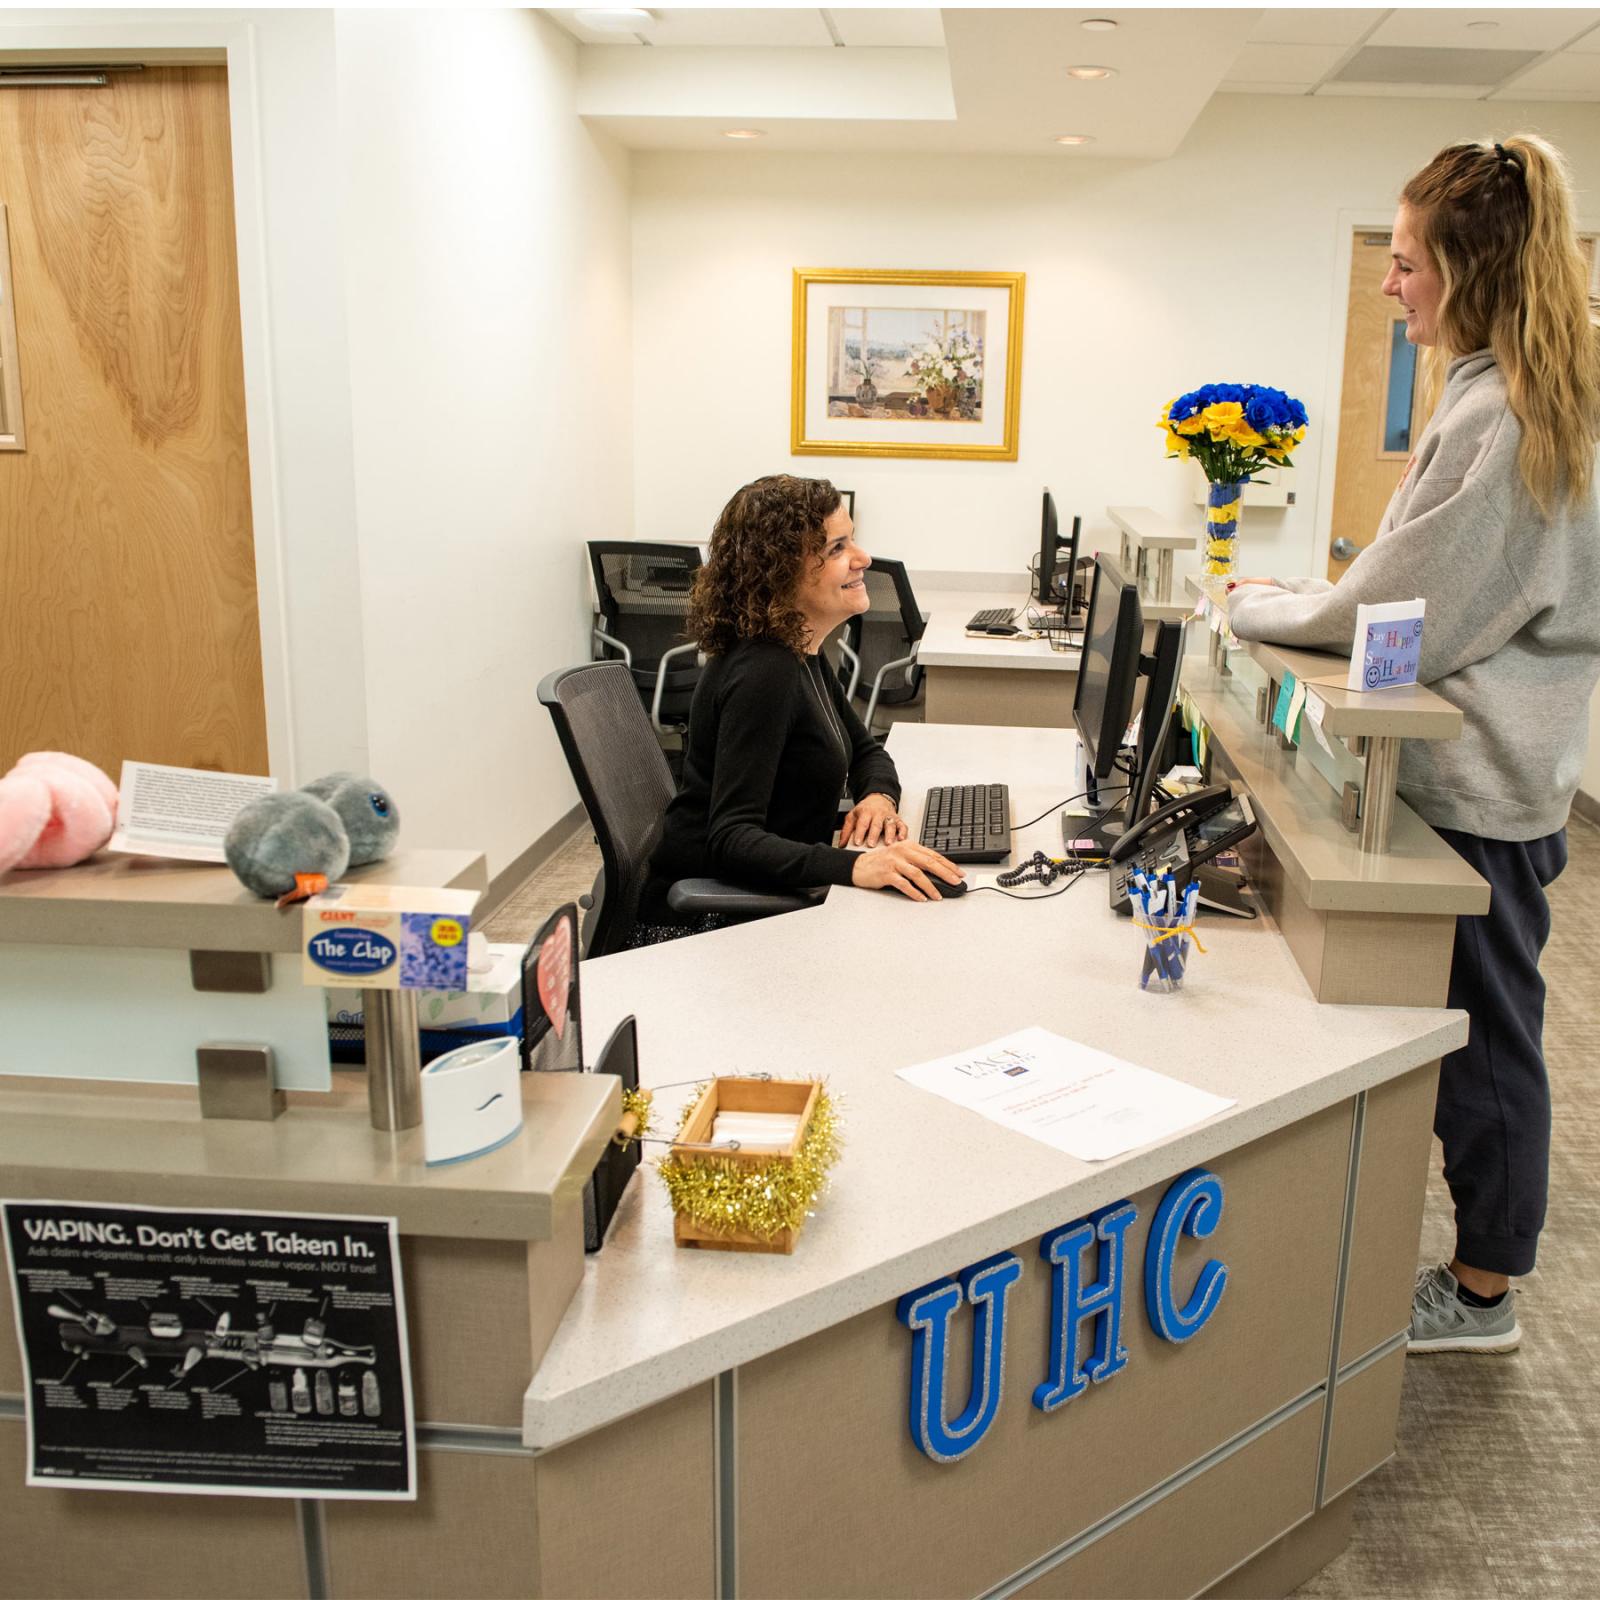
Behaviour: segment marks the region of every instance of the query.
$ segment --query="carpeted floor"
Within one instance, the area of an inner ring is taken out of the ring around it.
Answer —
[[[1561,1600],[1600,1595],[1600,1392],[1595,1375],[1600,1359],[1600,1088],[1600,984],[1592,952],[1595,903],[1600,903],[1600,828],[1575,817],[1569,830],[1570,865],[1552,889],[1553,933],[1542,964],[1549,990],[1545,1039],[1555,1103],[1550,1212],[1538,1270],[1519,1283],[1522,1347],[1510,1356],[1441,1355],[1412,1358],[1407,1365],[1396,1458],[1358,1488],[1355,1537],[1346,1552],[1296,1593],[1318,1600],[1405,1596],[1405,1600],[1464,1600],[1468,1597],[1546,1597]],[[524,940],[556,906],[588,891],[599,865],[598,849],[584,829],[490,919],[490,938]],[[1420,1256],[1423,1261],[1448,1259],[1453,1241],[1451,1210],[1435,1149]]]

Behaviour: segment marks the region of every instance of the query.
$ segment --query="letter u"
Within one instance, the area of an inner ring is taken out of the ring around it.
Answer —
[[[913,1333],[912,1371],[909,1402],[909,1425],[914,1444],[935,1462],[948,1463],[961,1459],[981,1441],[998,1411],[1002,1396],[1006,1310],[1010,1290],[1022,1273],[1022,1262],[1013,1252],[1004,1252],[965,1269],[956,1280],[944,1279],[900,1297],[896,1315]],[[973,1306],[974,1316],[969,1397],[965,1408],[954,1421],[946,1421],[945,1393],[951,1318],[964,1300]]]

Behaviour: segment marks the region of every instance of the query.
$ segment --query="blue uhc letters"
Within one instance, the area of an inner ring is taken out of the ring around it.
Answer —
[[[1014,1253],[1006,1252],[964,1269],[957,1280],[945,1279],[901,1297],[896,1315],[914,1334],[909,1420],[912,1437],[918,1448],[936,1462],[947,1463],[960,1459],[982,1439],[998,1410],[1002,1394],[1006,1311],[1010,1289],[1022,1274],[1022,1263]],[[951,1317],[965,1299],[974,1309],[969,1403],[954,1423],[945,1420],[945,1394]]]
[[[1004,1252],[906,1295],[897,1302],[897,1316],[914,1334],[908,1420],[913,1443],[936,1463],[960,1460],[980,1443],[998,1412],[1002,1397],[1008,1295],[1024,1269],[1015,1253]],[[1130,1365],[1121,1335],[1128,1236],[1139,1214],[1127,1200],[1044,1234],[1039,1253],[1050,1265],[1051,1320],[1045,1379],[1033,1390],[1033,1405],[1047,1414]],[[1226,1287],[1228,1269],[1221,1261],[1208,1260],[1181,1306],[1173,1277],[1181,1238],[1208,1239],[1220,1225],[1224,1201],[1222,1180],[1204,1169],[1193,1169],[1173,1182],[1158,1204],[1146,1243],[1143,1272],[1146,1316],[1156,1336],[1181,1345],[1197,1334],[1215,1312]],[[955,1421],[946,1421],[946,1386],[952,1318],[964,1303],[972,1304],[974,1316],[968,1402]],[[1092,1355],[1079,1360],[1083,1324],[1094,1326]]]
[[[1096,1212],[1086,1220],[1053,1230],[1040,1240],[1040,1255],[1052,1265],[1051,1302],[1050,1379],[1034,1388],[1033,1404],[1047,1414],[1085,1390],[1091,1382],[1100,1382],[1126,1367],[1129,1355],[1121,1343],[1122,1288],[1126,1233],[1138,1216],[1131,1201]],[[1080,1325],[1088,1319],[1096,1324],[1093,1358],[1085,1368],[1078,1359]],[[1084,1251],[1101,1242],[1094,1255],[1098,1270],[1094,1282],[1086,1287],[1083,1280]]]
[[[1172,1279],[1174,1253],[1182,1233],[1201,1240],[1212,1236],[1220,1221],[1224,1202],[1221,1180],[1203,1169],[1192,1169],[1170,1187],[1158,1207],[1146,1248],[1145,1267],[1147,1312],[1154,1332],[1170,1342],[1181,1343],[1193,1337],[1212,1316],[1227,1284],[1227,1267],[1214,1259],[1203,1268],[1187,1302],[1178,1307]]]

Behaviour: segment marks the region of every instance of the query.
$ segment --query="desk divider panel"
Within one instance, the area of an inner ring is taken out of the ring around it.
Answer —
[[[1311,1404],[1016,1593],[1023,1600],[1190,1600],[1196,1584],[1219,1578],[1257,1552],[1283,1528],[1310,1514],[1314,1497],[1321,1414],[1321,1406]]]
[[[283,1600],[305,1594],[303,1549],[295,1500],[133,1492],[24,1489],[28,1433],[20,1420],[0,1419],[0,1597],[8,1600],[81,1600],[87,1595],[117,1596],[119,1600],[212,1600],[224,1592],[233,1600]],[[0,1320],[10,1320],[9,1304]]]
[[[1180,1248],[1180,1283],[1215,1256],[1229,1268],[1228,1286],[1213,1318],[1190,1343],[1174,1347],[1153,1334],[1143,1308],[1142,1262],[1151,1219],[1166,1182],[1136,1196],[1139,1218],[1128,1236],[1122,1338],[1131,1358],[1126,1369],[1047,1416],[1030,1404],[1033,1387],[1047,1376],[1050,1271],[1033,1239],[1013,1247],[1025,1266],[1007,1315],[1005,1396],[987,1437],[964,1460],[938,1466],[912,1446],[907,1425],[912,1339],[887,1304],[740,1369],[738,1408],[739,1593],[750,1598],[979,1594],[1065,1543],[1161,1482],[1327,1381],[1354,1109],[1348,1101],[1220,1158],[1211,1166],[1226,1186],[1223,1218],[1212,1238]],[[950,1411],[965,1403],[971,1314],[957,1316],[951,1354]],[[1301,1426],[1320,1435],[1322,1405]],[[1315,1443],[1304,1505],[1312,1509]]]
[[[1372,1364],[1339,1381],[1336,1387],[1324,1490],[1325,1499],[1332,1500],[1389,1459],[1395,1452],[1395,1421],[1398,1416],[1407,1354],[1405,1346],[1401,1345]]]
[[[1426,1191],[1427,1172],[1432,1156],[1432,1125],[1439,1070],[1436,1062],[1367,1091],[1338,1365],[1344,1369],[1408,1327]]]

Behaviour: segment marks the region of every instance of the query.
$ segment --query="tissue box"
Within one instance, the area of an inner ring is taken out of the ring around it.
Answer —
[[[487,947],[494,964],[485,972],[469,972],[465,989],[423,989],[417,995],[418,1021],[423,1030],[480,1029],[508,1033],[520,1027],[522,945],[490,943]],[[329,1023],[358,1027],[365,1025],[360,993],[329,991],[326,996]]]
[[[303,976],[306,984],[348,988],[410,988],[467,989],[467,936],[478,891],[339,884],[306,901],[302,915]]]

